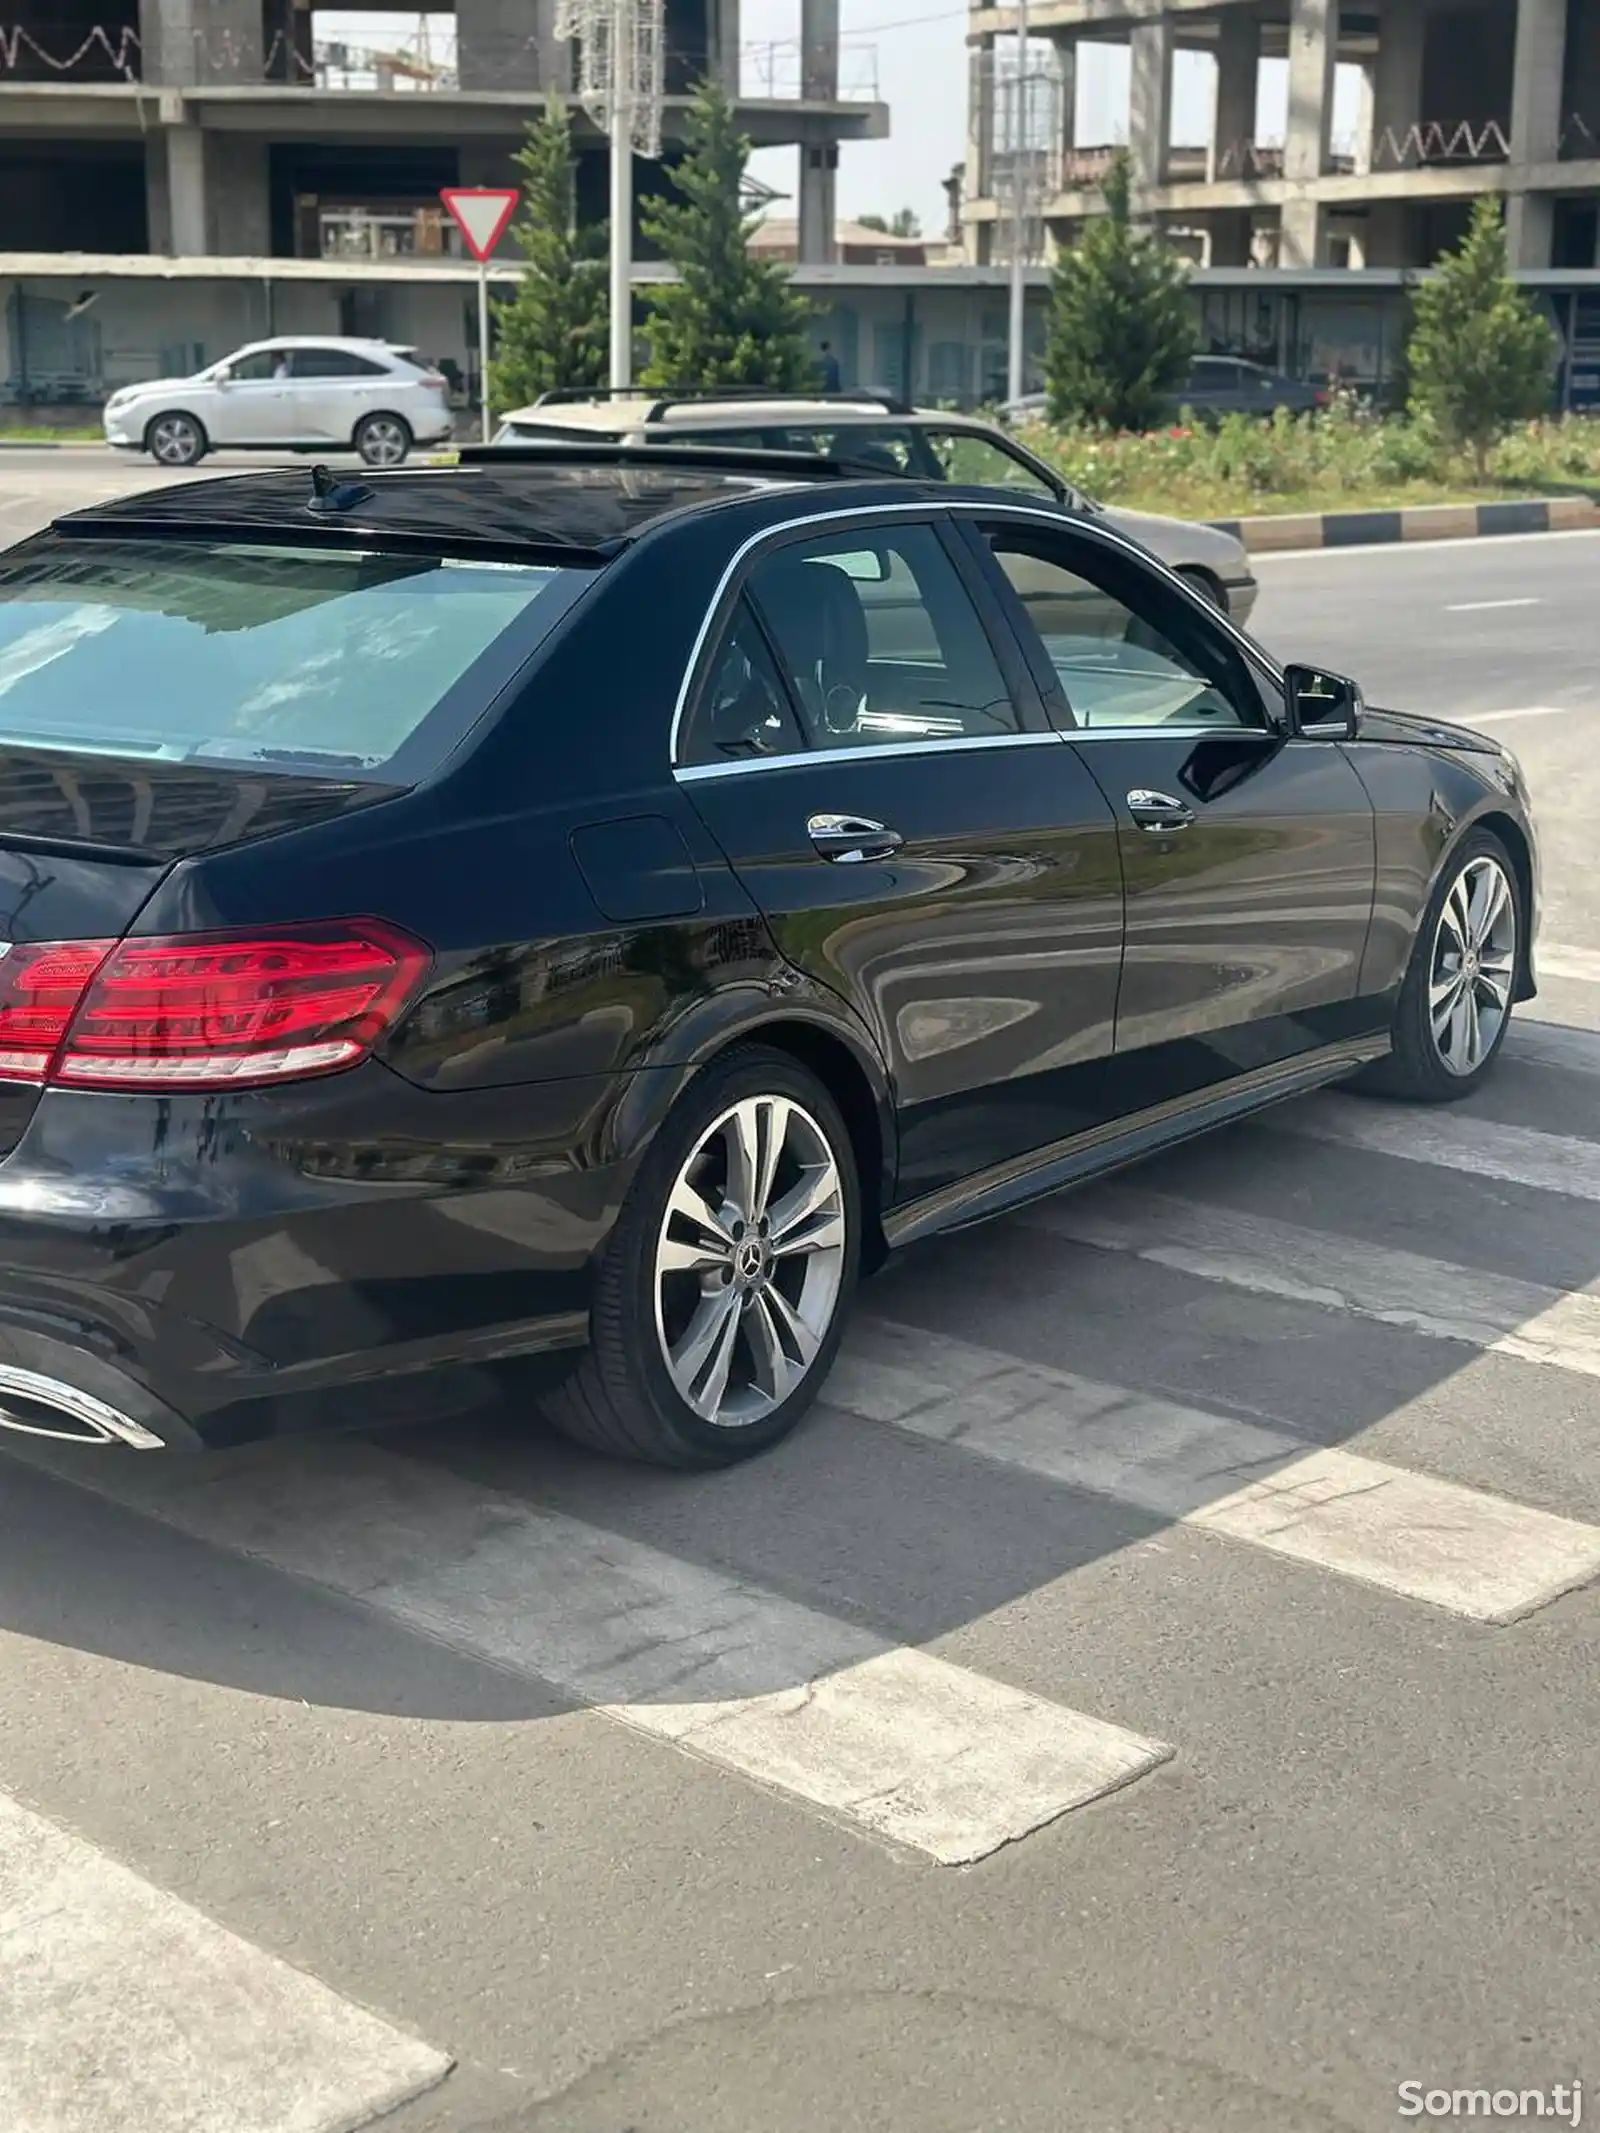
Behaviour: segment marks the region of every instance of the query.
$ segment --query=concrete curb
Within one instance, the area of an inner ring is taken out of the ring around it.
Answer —
[[[1513,500],[1474,504],[1258,517],[1211,522],[1240,539],[1252,553],[1391,543],[1542,533],[1600,527],[1600,503],[1584,495],[1546,499]]]

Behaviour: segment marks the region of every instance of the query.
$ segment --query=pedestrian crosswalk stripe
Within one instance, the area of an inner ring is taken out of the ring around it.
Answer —
[[[421,1463],[345,1439],[234,1456],[189,1480],[132,1460],[74,1467],[46,1449],[28,1457],[196,1536],[355,1598],[406,1628],[562,1690],[616,1719],[948,1865],[967,1863],[1138,1777],[1170,1756],[1167,1746],[791,1601],[734,1575],[699,1566]]]
[[[1540,943],[1535,949],[1535,965],[1538,976],[1581,982],[1600,983],[1600,951],[1572,946]]]
[[[1562,1071],[1600,1076],[1600,1032],[1531,1019],[1524,1013],[1514,1016],[1502,1057],[1512,1062],[1549,1067]]]
[[[1066,1240],[1134,1256],[1201,1279],[1264,1295],[1337,1309],[1423,1334],[1590,1376],[1600,1376],[1600,1294],[1571,1293],[1390,1248],[1130,1186],[1107,1186],[1044,1201],[1016,1220]]]
[[[1354,1147],[1407,1161],[1443,1167],[1591,1201],[1600,1201],[1600,1142],[1503,1124],[1456,1110],[1381,1105],[1349,1097],[1329,1096],[1308,1099],[1264,1115],[1263,1123],[1276,1131]]]
[[[1600,1574],[1600,1528],[1337,1449],[1315,1448],[1288,1433],[1031,1364],[983,1347],[872,1317],[854,1329],[824,1396],[830,1406],[1095,1494],[1478,1620],[1499,1624],[1520,1618]]]
[[[16,2133],[348,2133],[434,2086],[449,2072],[451,2060],[278,1959],[252,1946],[87,1843],[0,1794],[0,2128]]]

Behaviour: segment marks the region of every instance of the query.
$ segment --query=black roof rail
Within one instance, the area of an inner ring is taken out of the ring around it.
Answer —
[[[863,470],[847,461],[810,452],[695,444],[687,432],[684,441],[631,443],[606,438],[530,439],[502,445],[461,446],[456,457],[461,465],[488,466],[520,463],[564,466],[681,467],[685,469],[773,475],[802,479],[860,477]]]
[[[800,402],[877,407],[889,415],[906,416],[916,411],[910,403],[887,393],[866,387],[832,391],[808,391],[758,386],[704,386],[671,388],[654,398],[643,419],[658,422],[668,408],[706,401]],[[555,388],[539,394],[532,407],[581,404],[619,398],[651,399],[650,391],[637,385],[624,386]]]
[[[789,402],[875,408],[894,416],[910,415],[915,411],[910,404],[887,394],[864,388],[835,391],[809,391],[752,386],[728,388],[696,388],[672,391],[656,401],[644,418],[648,421],[660,421],[668,409],[708,401],[746,401],[779,405]]]

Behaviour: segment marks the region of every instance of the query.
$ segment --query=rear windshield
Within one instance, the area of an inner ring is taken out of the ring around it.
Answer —
[[[29,745],[117,756],[223,763],[381,779],[404,751],[408,777],[442,755],[487,702],[501,675],[485,674],[476,700],[470,671],[518,618],[536,609],[545,629],[519,630],[516,649],[523,658],[590,580],[584,569],[268,546],[50,538],[0,558],[0,745]],[[423,730],[448,696],[451,714]]]

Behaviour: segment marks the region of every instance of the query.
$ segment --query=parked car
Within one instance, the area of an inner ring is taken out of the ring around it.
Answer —
[[[1057,470],[992,423],[939,411],[917,410],[885,396],[857,393],[810,397],[763,393],[681,395],[553,393],[505,417],[496,436],[498,444],[599,436],[634,444],[711,444],[772,450],[811,450],[843,459],[862,470],[995,486],[1024,495],[1049,497],[1107,521],[1184,575],[1201,594],[1243,626],[1252,613],[1258,590],[1247,550],[1238,538],[1215,527],[1101,505],[1073,487]]]
[[[373,340],[324,337],[285,337],[249,345],[188,379],[164,379],[124,387],[110,395],[104,410],[105,439],[114,447],[147,453],[164,466],[193,467],[211,450],[321,451],[352,449],[370,466],[385,467],[403,464],[413,446],[447,442],[454,430],[447,379],[413,350]]]
[[[1231,413],[1269,417],[1281,408],[1295,415],[1328,405],[1329,395],[1325,389],[1283,376],[1247,360],[1224,356],[1203,356],[1196,359],[1184,388],[1173,395],[1174,411],[1186,410],[1198,416],[1219,418]]]
[[[548,1412],[584,1444],[673,1466],[731,1462],[781,1439],[823,1387],[859,1276],[897,1246],[1001,1212],[1362,1068],[1421,1101],[1469,1095],[1492,1069],[1514,1002],[1531,997],[1539,876],[1522,774],[1500,743],[1450,723],[1365,708],[1353,682],[1276,661],[1108,522],[990,487],[840,475],[818,456],[595,446],[464,452],[462,465],[338,483],[321,467],[177,485],[79,511],[0,558],[0,880],[9,944],[0,964],[0,1427],[100,1446],[233,1445],[283,1429],[392,1420],[407,1389],[453,1398],[456,1368],[541,1352],[565,1369]]]

